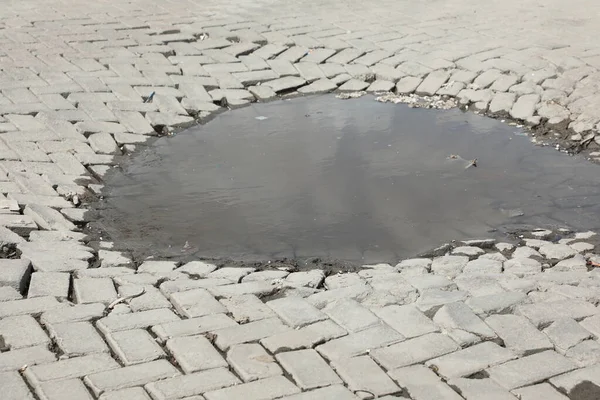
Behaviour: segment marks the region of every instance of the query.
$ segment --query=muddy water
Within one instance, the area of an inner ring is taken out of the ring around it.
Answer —
[[[453,239],[495,236],[508,224],[528,224],[538,226],[568,226],[580,229],[600,228],[600,168],[584,160],[531,144],[515,127],[459,110],[439,111],[408,108],[403,105],[381,104],[368,97],[344,101],[326,95],[256,105],[222,114],[206,125],[195,127],[170,138],[162,138],[132,158],[130,162],[107,179],[107,197],[102,217],[114,242],[143,250],[146,254],[179,253],[247,260],[286,257],[319,257],[367,263],[394,261]],[[468,167],[470,160],[477,158],[477,167]]]

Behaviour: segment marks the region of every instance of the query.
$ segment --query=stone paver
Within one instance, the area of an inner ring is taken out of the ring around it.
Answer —
[[[241,0],[157,4],[134,0],[126,4],[27,0],[6,3],[0,11],[0,162],[1,166],[0,237],[5,247],[19,250],[0,262],[0,382],[7,400],[34,398],[87,399],[93,396],[102,400],[137,399],[347,399],[372,396],[364,391],[355,394],[340,384],[334,369],[352,390],[363,387],[383,399],[401,392],[415,400],[481,398],[557,399],[585,379],[598,383],[600,320],[597,313],[599,279],[596,271],[588,272],[584,255],[594,257],[594,235],[560,232],[560,242],[553,242],[555,232],[539,230],[514,239],[518,246],[482,240],[456,242],[430,259],[396,260],[378,279],[370,267],[357,273],[326,276],[322,270],[291,272],[222,267],[197,260],[183,266],[173,260],[145,260],[141,265],[104,238],[97,248],[84,233],[96,217],[86,212],[89,200],[100,193],[102,178],[110,166],[157,134],[208,119],[220,111],[283,96],[337,91],[390,91],[394,94],[442,95],[456,98],[467,108],[555,131],[576,145],[598,145],[600,58],[596,43],[595,2],[578,0],[567,9],[554,0],[539,4],[481,2],[474,14],[471,6],[454,0],[444,6],[386,1],[379,4],[306,1],[300,4]],[[464,379],[485,369],[491,378]],[[444,383],[424,362],[450,381]],[[288,359],[295,354],[312,354],[305,358]],[[107,306],[121,296],[122,305]],[[143,288],[145,294],[129,299]],[[226,368],[234,369],[243,383]]]

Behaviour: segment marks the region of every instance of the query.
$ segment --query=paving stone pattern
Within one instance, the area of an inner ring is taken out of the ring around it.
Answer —
[[[222,268],[199,261],[182,265],[169,261],[148,261],[137,267],[128,254],[114,251],[109,241],[93,247],[82,229],[95,218],[85,208],[101,191],[106,171],[153,137],[208,120],[218,112],[291,95],[359,91],[451,97],[473,110],[553,130],[561,137],[590,148],[599,147],[600,97],[600,52],[596,43],[598,2],[548,0],[538,4],[517,1],[469,3],[461,0],[439,2],[399,1],[361,2],[353,0],[278,2],[266,1],[55,1],[27,0],[3,4],[0,10],[0,382],[3,399],[154,399],[355,399],[359,398],[480,399],[482,392],[499,399],[559,399],[585,381],[599,384],[600,362],[600,275],[587,261],[598,263],[593,233],[559,234],[543,230],[531,232],[516,245],[484,240],[455,243],[428,257],[366,267],[358,273],[327,275],[317,270],[301,272]]]

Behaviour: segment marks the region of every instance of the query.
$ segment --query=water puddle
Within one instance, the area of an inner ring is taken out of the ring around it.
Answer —
[[[254,105],[220,115],[207,125],[194,127],[171,138],[162,138],[133,157],[124,167],[107,178],[106,199],[100,214],[113,241],[147,254],[182,253],[205,257],[259,260],[287,257],[318,257],[363,263],[392,262],[453,239],[493,236],[509,224],[526,224],[536,226],[567,226],[579,229],[600,229],[600,167],[545,147],[534,146],[513,127],[491,119],[455,110],[411,109],[403,105],[383,104],[367,97],[342,102],[331,95]],[[469,167],[475,158],[478,165]]]

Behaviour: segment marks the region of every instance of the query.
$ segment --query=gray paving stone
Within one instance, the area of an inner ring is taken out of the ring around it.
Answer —
[[[276,93],[271,87],[262,85],[260,86],[251,86],[247,88],[250,93],[260,101],[261,100],[269,100],[274,98],[278,95]]]
[[[204,399],[200,396],[196,397],[194,396],[205,392],[228,387],[240,383],[239,379],[226,369],[222,368],[216,368],[187,375],[179,376],[149,383],[145,387],[153,399],[159,400],[192,399]]]
[[[134,329],[125,331],[113,332],[106,336],[107,341],[116,355],[122,363],[126,366],[143,363],[155,360],[166,356],[161,348],[150,335],[147,331],[140,329]]]
[[[368,92],[390,92],[395,88],[395,84],[393,82],[384,80],[376,80],[365,90]]]
[[[445,383],[431,370],[421,365],[417,365],[393,370],[389,371],[389,375],[403,388],[404,388],[413,399],[422,400],[459,400],[463,398],[454,391]]]
[[[291,329],[283,324],[277,318],[269,318],[237,326],[233,326],[213,331],[216,336],[215,345],[224,352],[233,345],[255,341],[281,332],[290,331]]]
[[[166,346],[170,353],[174,356],[178,363],[186,374],[190,374],[194,372],[215,368],[223,367],[227,368],[227,363],[225,360],[213,346],[208,339],[203,336],[197,336],[175,337],[167,341]]]
[[[0,261],[0,285],[5,286],[9,286],[22,293],[24,293],[30,279],[32,270],[31,263],[28,259],[18,259],[14,260],[4,259]]]
[[[583,367],[590,366],[600,363],[600,345],[597,341],[593,340],[586,340],[574,346],[570,349],[566,351],[565,356],[576,363],[579,367]]]
[[[4,286],[0,287],[0,302],[22,299],[22,295],[15,289],[11,287],[7,286]]]
[[[41,345],[48,345],[50,340],[44,331],[33,317],[26,315],[9,317],[0,320],[0,335],[3,339],[4,345],[11,350],[27,347]]]
[[[133,329],[143,328],[147,328],[152,326],[180,320],[180,318],[169,309],[158,309],[154,310],[143,311],[127,315],[110,315],[99,320],[96,325],[99,330],[104,333],[114,332]]]
[[[486,258],[482,256],[475,260],[469,261],[465,266],[463,270],[463,274],[494,274],[501,273],[503,268],[503,263],[497,260]]]
[[[93,400],[93,398],[81,380],[77,379],[70,379],[68,380],[52,381],[44,383],[36,387],[35,388],[35,392],[41,399],[48,400]]]
[[[65,323],[53,323],[48,326],[49,333],[64,354],[71,357],[76,356],[98,353],[109,353],[108,347],[102,338],[98,333],[90,322],[67,322]]]
[[[404,340],[404,337],[397,332],[385,325],[381,325],[373,328],[368,329],[329,341],[317,347],[316,350],[322,355],[329,360],[340,360],[338,359],[362,355],[377,348],[391,345]]]
[[[316,351],[311,349],[280,353],[276,355],[276,359],[291,376],[301,389],[306,390],[342,383],[342,381]]]
[[[377,309],[373,309],[374,313],[388,325],[400,333],[408,339],[439,331],[439,328],[428,318],[413,305],[392,305]]]
[[[259,344],[239,344],[230,348],[227,354],[227,360],[237,374],[245,382],[268,378],[273,376],[282,375],[283,372],[273,357],[266,352]]]
[[[247,383],[222,389],[205,393],[204,397],[208,400],[265,400],[278,398],[298,393],[301,391],[286,378],[282,376],[278,376]]]
[[[528,258],[518,258],[509,260],[504,263],[504,271],[507,273],[513,274],[519,277],[524,277],[537,274],[542,271],[542,266],[539,261]]]
[[[343,299],[330,304],[322,310],[335,322],[350,332],[358,332],[381,324],[381,320],[364,306],[352,299]]]
[[[27,347],[6,352],[0,353],[0,372],[15,370],[21,369],[24,365],[33,366],[39,364],[43,364],[50,363],[56,360],[56,356],[46,348],[48,346],[43,345],[39,346]]]
[[[106,392],[99,397],[98,400],[152,400],[144,389],[140,387],[135,387],[116,391]]]
[[[572,318],[562,318],[557,320],[544,330],[545,333],[555,346],[557,351],[563,354],[569,349],[587,339],[591,338],[591,333],[585,329]]]
[[[31,277],[30,283],[27,295],[28,298],[47,296],[53,296],[61,299],[65,299],[69,296],[70,280],[70,274],[63,272],[34,272]]]
[[[521,292],[509,292],[496,293],[487,295],[472,297],[466,300],[466,303],[478,316],[483,317],[494,314],[504,314],[512,312],[515,307],[520,304],[524,304],[529,302],[529,299],[525,293]]]
[[[331,364],[339,376],[348,384],[348,388],[353,392],[368,391],[378,397],[384,396],[388,394],[398,393],[402,391],[379,366],[368,356],[360,356],[337,362]]]
[[[460,291],[447,291],[439,289],[426,289],[421,294],[421,295],[415,304],[426,316],[433,316],[443,305],[460,301],[465,301],[468,293]]]
[[[54,297],[45,296],[35,298],[1,302],[0,305],[0,318],[4,318],[6,317],[27,314],[36,315],[47,311],[65,308],[64,304],[57,301]]]
[[[71,307],[63,307],[56,310],[49,311],[42,313],[40,320],[44,325],[57,324],[65,322],[69,322],[86,321],[103,316],[103,313],[105,309],[104,305],[100,303],[95,303],[93,304],[75,305]]]
[[[251,282],[247,282],[238,284],[226,285],[212,285],[207,287],[207,290],[214,296],[218,298],[224,298],[249,294],[253,294],[259,296],[267,296],[272,294],[277,290],[277,286],[273,285],[269,282],[261,281],[255,281]]]
[[[429,368],[434,367],[439,375],[446,379],[451,379],[468,376],[483,370],[491,366],[504,363],[517,357],[516,355],[508,349],[501,347],[492,342],[484,342],[474,346],[430,360],[426,364]]]
[[[172,337],[176,337],[196,335],[223,328],[237,326],[236,322],[224,314],[216,314],[202,317],[188,319],[158,324],[152,327],[152,332],[157,336],[160,341],[164,342]]]
[[[414,92],[418,88],[422,81],[422,79],[417,77],[410,76],[406,76],[402,78],[396,85],[396,92],[399,94],[409,94]]]
[[[323,343],[329,340],[338,338],[347,334],[346,330],[329,320],[318,322],[296,330],[279,333],[263,339],[259,342],[273,354],[283,351],[306,349],[311,348],[316,345]]]
[[[554,243],[549,244],[545,244],[539,248],[539,252],[544,256],[549,259],[558,259],[560,260],[574,256],[578,253],[578,252],[569,246],[562,244]]]
[[[188,318],[198,317],[206,315],[224,313],[228,310],[220,303],[205,289],[195,289],[187,291],[174,293],[170,295],[170,299],[178,312]]]
[[[525,120],[533,115],[536,106],[540,99],[540,96],[536,94],[529,94],[520,96],[514,104],[510,112],[510,116],[516,119]]]
[[[0,373],[0,384],[3,390],[3,398],[6,400],[34,400],[33,394],[30,392],[28,387],[17,371],[6,372]]]
[[[285,323],[295,328],[302,327],[306,325],[326,319],[328,317],[307,301],[299,297],[286,297],[270,301],[266,303]]]
[[[525,317],[514,315],[494,315],[484,320],[488,325],[493,328],[503,341],[505,346],[516,353],[524,356],[553,348],[552,344],[544,334],[537,330],[535,326],[530,323]]]
[[[457,302],[444,305],[438,310],[432,320],[446,332],[449,336],[463,347],[483,341],[497,339],[496,333],[485,323],[466,305],[462,302]]]
[[[361,80],[355,79],[351,79],[346,82],[339,87],[340,92],[341,91],[360,91],[364,90],[369,87],[369,83]]]
[[[415,91],[418,95],[432,96],[445,84],[448,79],[450,75],[447,71],[438,70],[430,73],[417,88]]]
[[[297,92],[308,95],[309,94],[317,94],[330,92],[337,89],[337,85],[328,79],[324,78],[317,80],[306,86],[299,88]]]
[[[519,305],[515,308],[515,313],[527,317],[533,324],[539,328],[543,328],[547,326],[558,319],[567,317],[579,320],[596,314],[598,310],[590,303],[580,300],[570,300],[562,300],[543,303]]]
[[[513,393],[521,400],[568,400],[568,398],[557,391],[548,383],[542,383],[535,385],[529,386],[514,390]]]
[[[355,400],[358,398],[348,389],[341,385],[333,385],[327,387],[321,388],[298,394],[284,397],[281,399],[286,400],[328,400],[332,399],[341,400]]]
[[[535,354],[492,367],[487,370],[490,377],[502,386],[510,390],[537,383],[553,377],[573,370],[577,368],[576,364],[564,357],[553,351],[549,350],[544,352]]]
[[[451,256],[445,256],[439,257],[434,259],[431,266],[431,271],[434,273],[445,276],[451,278],[455,277],[461,273],[463,269],[469,261],[469,257],[463,256],[449,255]]]
[[[91,303],[96,303],[98,302],[107,304],[113,301],[118,297],[112,279],[108,278],[78,278],[73,280],[73,290],[76,303],[82,304]]]
[[[118,390],[130,387],[138,386],[158,380],[170,378],[180,375],[179,371],[166,360],[159,360],[141,364],[90,374],[84,377],[84,381],[96,396],[98,396],[106,391]]]
[[[243,278],[242,277],[242,282],[265,281],[274,282],[285,278],[290,273],[286,271],[277,271],[273,270],[271,271],[260,271],[251,273]]]
[[[432,333],[389,346],[376,349],[371,351],[370,354],[378,363],[388,370],[407,366],[423,362],[455,351],[461,349],[455,342],[447,336],[439,333]]]
[[[491,379],[473,379],[460,378],[454,379],[447,383],[454,388],[467,400],[474,400],[479,399],[485,392],[485,398],[491,400],[516,400],[517,398],[508,391],[500,386]]]

